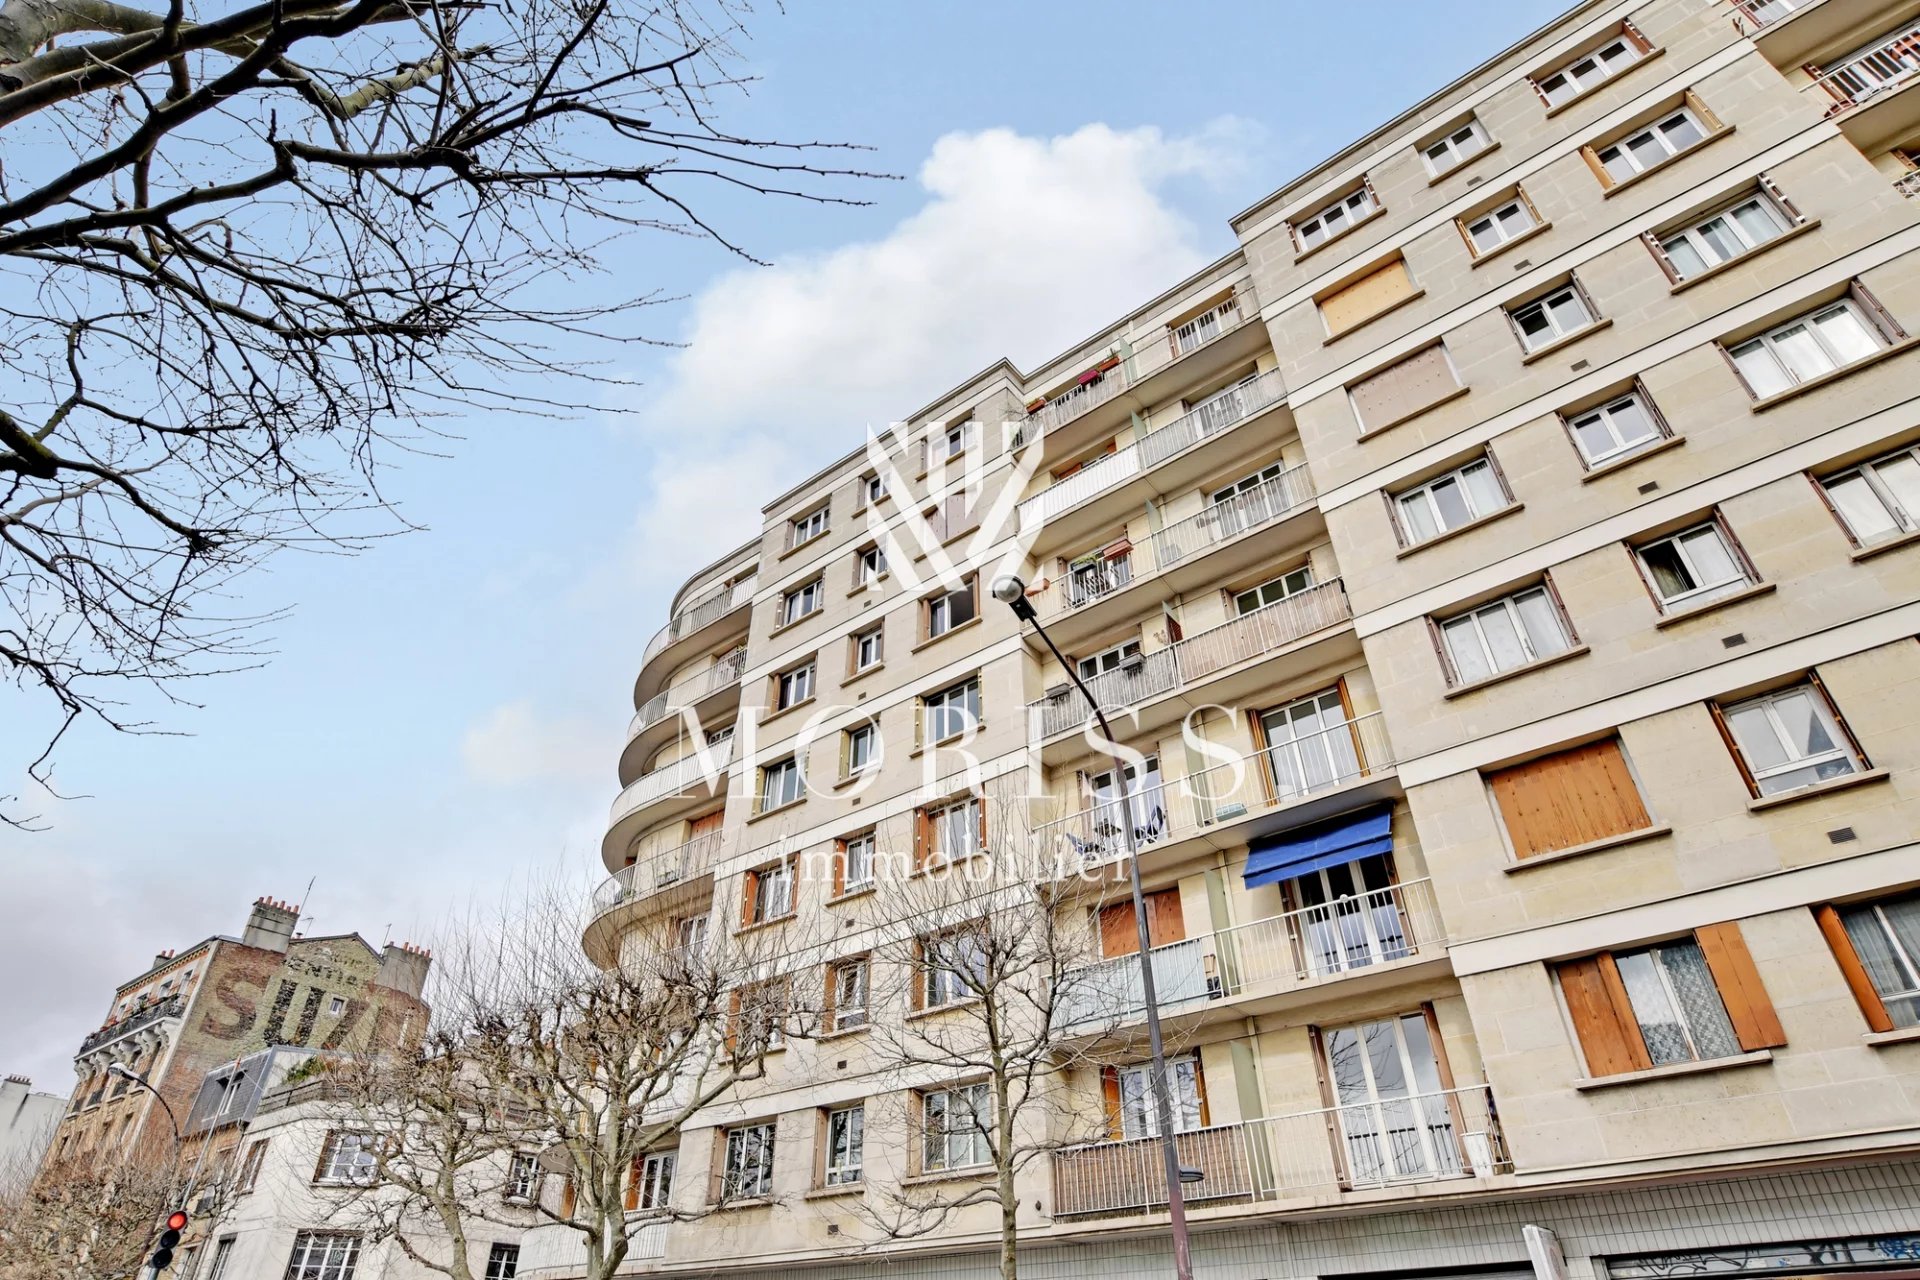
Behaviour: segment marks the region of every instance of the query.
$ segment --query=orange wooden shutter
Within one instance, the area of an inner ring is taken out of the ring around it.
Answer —
[[[1522,858],[1573,847],[1652,826],[1652,822],[1628,769],[1617,740],[1607,739],[1488,773],[1487,779],[1517,857]]]
[[[1847,985],[1872,1031],[1885,1032],[1894,1029],[1891,1017],[1864,966],[1837,910],[1832,905],[1821,905],[1815,909],[1816,920],[1840,968]]]
[[[931,821],[927,809],[922,808],[914,810],[913,859],[914,871],[923,869],[929,851]]]
[[[1597,1077],[1650,1068],[1651,1060],[1610,955],[1603,955],[1565,962],[1556,966],[1562,991],[1591,1074]]]
[[[846,854],[848,842],[844,839],[835,841],[835,850],[832,865],[832,879],[831,892],[834,897],[839,897],[844,893],[845,885]]]
[[[563,1179],[561,1200],[560,1217],[564,1220],[570,1220],[574,1216],[577,1193],[573,1178],[569,1175]]]
[[[1329,335],[1337,336],[1356,327],[1412,295],[1414,287],[1402,257],[1381,265],[1322,299],[1319,303]]]
[[[1113,1141],[1124,1140],[1124,1125],[1118,1068],[1107,1066],[1101,1069],[1101,1075],[1105,1116],[1109,1139]]]
[[[758,871],[749,871],[742,876],[743,891],[740,918],[740,926],[744,928],[754,923],[754,904],[759,876]]]
[[[1199,1125],[1203,1128],[1210,1126],[1210,1112],[1202,1062],[1197,1052],[1193,1060],[1195,1089],[1199,1113]]]
[[[1787,1039],[1736,922],[1725,922],[1696,929],[1694,936],[1704,955],[1742,1049],[1748,1051],[1785,1046]]]
[[[737,1053],[739,1038],[738,1034],[742,1010],[742,991],[737,988],[730,993],[729,1004],[729,1012],[726,1036],[726,1047],[730,1056]]]
[[[988,832],[987,799],[983,793],[975,799],[976,812],[978,819],[979,837],[978,846],[983,851],[989,847]]]
[[[1144,895],[1149,927],[1149,943],[1155,948],[1185,939],[1182,905],[1178,889],[1170,888]]]
[[[624,1206],[627,1211],[635,1211],[639,1206],[642,1175],[642,1157],[636,1156],[630,1162],[627,1185],[625,1191]]]
[[[1103,906],[1099,912],[1099,922],[1102,958],[1111,958],[1134,954],[1138,949],[1138,933],[1130,901]]]

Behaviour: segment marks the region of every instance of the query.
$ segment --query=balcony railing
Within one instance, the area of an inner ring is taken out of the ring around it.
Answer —
[[[1206,312],[1176,326],[1167,326],[1160,334],[1142,338],[1137,346],[1123,340],[1111,350],[1118,363],[1082,379],[1032,412],[1013,442],[1017,446],[1061,427],[1151,375],[1258,318],[1260,309],[1249,280],[1235,283],[1231,294]]]
[[[1839,63],[1826,67],[1814,81],[1814,86],[1833,99],[1826,112],[1830,116],[1847,111],[1880,94],[1905,84],[1920,72],[1920,21],[1916,21],[1889,36],[1878,44]]]
[[[710,782],[699,752],[695,752],[640,777],[622,791],[615,803],[611,820],[616,822],[640,807],[671,796],[689,793],[695,786]],[[734,744],[730,738],[708,746],[706,753],[713,769],[721,775],[718,785],[724,785],[726,771],[732,763]]]
[[[1174,1137],[1181,1167],[1200,1170],[1203,1178],[1182,1191],[1188,1202],[1227,1200],[1264,1201],[1336,1196],[1354,1190],[1490,1176],[1511,1170],[1489,1088],[1480,1086],[1392,1097],[1190,1131]],[[1164,1207],[1166,1187],[1159,1141],[1145,1137],[1063,1150],[1053,1154],[1055,1215],[1144,1212]]]
[[[184,1011],[184,996],[174,995],[145,1006],[91,1033],[82,1041],[79,1052],[82,1056],[99,1047],[131,1034],[166,1018],[180,1016]]]
[[[742,645],[718,660],[714,666],[657,694],[639,709],[630,726],[629,738],[668,716],[740,681],[745,664],[746,650]]]
[[[1441,953],[1446,941],[1429,879],[1399,883],[1167,944],[1148,952],[1160,1007],[1176,1011],[1253,991],[1275,993],[1318,985],[1377,965]],[[1145,1013],[1141,966],[1138,954],[1118,957],[1070,971],[1063,984],[1062,1026],[1084,1032],[1137,1023]]]
[[[646,855],[603,881],[594,892],[591,905],[596,916],[635,898],[661,890],[704,873],[710,869],[721,846],[722,836],[718,831],[706,833],[676,847]]]
[[[586,1264],[586,1239],[575,1224],[543,1220],[525,1232],[522,1238],[515,1274],[523,1280],[561,1280],[582,1275]],[[621,1274],[656,1263],[665,1257],[670,1222],[656,1211],[647,1210],[627,1213],[628,1250]]]
[[[1908,198],[1920,198],[1920,169],[1916,169],[1903,174],[1895,180],[1894,186],[1896,191]]]
[[[1089,690],[1103,708],[1133,705],[1204,679],[1221,670],[1348,619],[1351,611],[1340,578],[1303,589],[1288,597],[1156,651],[1131,657],[1121,664],[1086,681]],[[1081,727],[1090,713],[1077,689],[1067,684],[1029,705],[1029,715],[1039,736],[1043,739]]]
[[[1170,781],[1154,781],[1130,788],[1130,804],[1136,845],[1142,848],[1195,835],[1217,825],[1259,813],[1276,811],[1391,771],[1396,762],[1381,713],[1374,712],[1298,735],[1237,760]],[[1052,858],[1058,876],[1069,876],[1124,856],[1124,837],[1117,798],[1108,797],[1087,808],[1035,827],[1041,854]]]
[[[1132,445],[1090,463],[1019,504],[1020,529],[1030,529],[1166,461],[1283,399],[1286,391],[1277,370],[1248,377],[1200,404],[1183,416],[1142,437]]]
[[[729,586],[723,585],[689,602],[648,642],[643,657],[643,665],[676,640],[693,633],[750,602],[756,579],[749,576]]]

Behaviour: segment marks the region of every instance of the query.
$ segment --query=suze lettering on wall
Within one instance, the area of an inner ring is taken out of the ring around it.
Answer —
[[[1732,1249],[1682,1252],[1606,1259],[1605,1273],[1609,1280],[1667,1280],[1678,1277],[1703,1277],[1771,1272],[1797,1272],[1909,1267],[1920,1258],[1920,1233],[1849,1240],[1758,1245]]]

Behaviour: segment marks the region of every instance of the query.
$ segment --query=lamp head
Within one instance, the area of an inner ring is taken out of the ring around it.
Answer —
[[[113,1062],[107,1069],[108,1074],[117,1077],[131,1080],[139,1078],[126,1064],[119,1062]]]
[[[1003,575],[992,582],[991,593],[995,599],[1010,606],[1023,599],[1025,595],[1026,585],[1022,579],[1014,575]]]

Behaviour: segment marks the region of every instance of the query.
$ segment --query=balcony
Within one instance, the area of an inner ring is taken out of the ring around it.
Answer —
[[[586,1262],[584,1236],[575,1225],[544,1220],[522,1234],[516,1274],[519,1280],[571,1280],[584,1272]],[[620,1275],[655,1270],[666,1255],[669,1223],[650,1211],[640,1211],[628,1216],[628,1252],[618,1271]]]
[[[1855,145],[1869,154],[1904,140],[1920,123],[1920,94],[1905,92],[1920,76],[1920,20],[1910,21],[1867,48],[1822,67],[1808,90]]]
[[[164,1019],[182,1016],[185,1008],[184,996],[174,995],[147,1005],[90,1033],[81,1043],[77,1056],[82,1056],[121,1038],[135,1033]]]
[[[624,864],[628,843],[646,827],[685,813],[725,791],[734,755],[734,741],[729,737],[643,775],[623,789],[612,806],[608,831],[603,840],[603,861],[611,867]]]
[[[663,890],[705,874],[711,870],[722,841],[721,832],[708,832],[678,846],[646,856],[604,880],[594,891],[592,905],[596,917],[630,901]]]
[[[1489,1089],[1483,1085],[1377,1100],[1190,1131],[1173,1139],[1182,1166],[1201,1170],[1203,1178],[1183,1191],[1187,1203],[1298,1201],[1335,1203],[1354,1192],[1422,1183],[1467,1182],[1511,1171]],[[1165,1207],[1165,1179],[1159,1140],[1153,1137],[1070,1148],[1053,1154],[1054,1216],[1151,1212]]]
[[[637,706],[646,707],[662,685],[652,677],[658,675],[654,660],[685,643],[695,640],[718,641],[725,629],[720,625],[750,604],[757,578],[750,574],[739,581],[711,589],[689,601],[649,641],[645,649],[635,696]],[[738,629],[745,631],[743,619]]]
[[[1156,651],[1133,656],[1114,669],[1087,680],[1088,690],[1103,708],[1134,708],[1178,691],[1185,690],[1251,660],[1268,655],[1349,621],[1351,614],[1342,581],[1336,578],[1310,587]],[[1043,742],[1084,727],[1089,712],[1078,690],[1067,683],[1028,706],[1032,735]]]
[[[1420,878],[1159,946],[1148,952],[1159,1005],[1168,1013],[1188,1013],[1218,1002],[1236,1001],[1233,1017],[1247,1013],[1243,1000],[1282,995],[1406,961],[1444,956],[1445,938],[1430,880]],[[1145,1015],[1139,955],[1127,955],[1072,970],[1066,976],[1062,1025],[1072,1033],[1084,1035],[1138,1023]]]
[[[708,703],[739,685],[746,662],[746,649],[743,645],[723,656],[710,668],[681,681],[657,694],[639,708],[629,725],[628,738],[620,763],[622,780],[631,780],[639,761],[661,746],[672,733],[678,731],[677,717],[688,709],[700,714],[709,710]]]

